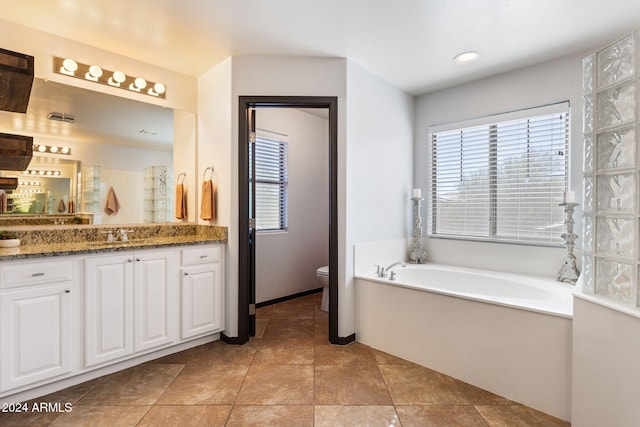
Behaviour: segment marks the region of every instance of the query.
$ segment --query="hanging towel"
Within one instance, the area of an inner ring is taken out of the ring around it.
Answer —
[[[186,195],[184,185],[182,184],[177,184],[175,191],[175,219],[185,219],[187,216]]]
[[[202,193],[201,212],[200,216],[203,220],[207,220],[212,221],[216,219],[216,208],[215,204],[216,194],[216,189],[211,179],[203,182],[202,187]]]
[[[60,199],[59,206],[58,204],[58,209],[57,209],[59,213],[64,213],[66,210],[66,206],[64,200],[65,199]]]
[[[68,205],[68,212],[69,214],[73,214],[75,213],[75,209],[73,200],[69,200]]]
[[[7,195],[3,190],[0,194],[0,213],[4,213],[7,211],[8,205]]]
[[[108,215],[116,215],[120,209],[120,205],[115,193],[113,187],[110,187],[108,191],[106,202],[106,207],[105,205],[104,212]]]

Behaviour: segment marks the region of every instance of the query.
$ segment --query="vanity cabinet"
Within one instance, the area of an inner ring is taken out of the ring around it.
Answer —
[[[71,372],[72,340],[72,299],[75,291],[72,275],[72,260],[60,260],[48,262],[11,263],[0,267],[0,390],[5,391],[59,376]]]
[[[182,249],[181,288],[182,317],[181,328],[181,339],[183,340],[202,335],[222,331],[224,327],[224,296],[223,245],[213,245],[186,249]]]
[[[175,251],[154,251],[153,250],[87,258],[85,262],[85,366],[96,365],[143,351],[173,343],[177,340],[178,300]]]

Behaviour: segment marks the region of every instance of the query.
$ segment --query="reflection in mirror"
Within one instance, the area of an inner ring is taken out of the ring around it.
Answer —
[[[145,209],[159,205],[153,200],[145,199],[145,171],[152,167],[164,167],[167,173],[162,182],[171,194],[173,157],[174,115],[171,109],[50,81],[35,78],[27,114],[0,111],[0,132],[34,137],[34,147],[39,144],[70,147],[71,155],[59,153],[35,154],[29,169],[69,166],[72,170],[61,178],[40,179],[43,196],[25,197],[26,201],[11,212],[50,214],[57,215],[65,204],[65,213],[69,213],[68,201],[73,201],[75,214],[86,214],[91,223],[114,224],[130,224],[148,221],[163,222],[172,220],[172,203],[168,203],[168,215],[145,215]],[[99,179],[91,178],[94,201],[91,205],[83,202],[87,182],[85,171],[99,169]],[[112,188],[120,205],[118,211],[109,215],[105,211]],[[14,191],[28,193],[29,183]],[[16,172],[2,171],[0,176],[16,176]],[[64,120],[52,120],[48,117],[62,117]],[[22,181],[22,172],[17,172]]]

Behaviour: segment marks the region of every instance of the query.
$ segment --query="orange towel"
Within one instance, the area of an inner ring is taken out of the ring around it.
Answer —
[[[118,200],[115,194],[113,187],[110,187],[108,191],[106,202],[106,207],[105,205],[104,212],[108,215],[116,215],[120,209],[120,205]]]
[[[58,204],[58,209],[57,209],[59,213],[64,213],[66,210],[66,206],[64,202],[64,199],[60,199],[59,206]]]
[[[74,214],[75,212],[75,208],[73,200],[69,200],[68,205],[68,213],[70,214]]]
[[[207,220],[212,221],[216,219],[216,208],[215,204],[216,194],[216,188],[212,181],[208,180],[203,182],[202,187],[202,192],[201,211],[200,216],[203,220]]]
[[[184,185],[182,184],[177,184],[175,191],[175,219],[185,219],[187,216],[186,195]]]
[[[4,192],[0,193],[0,213],[5,213],[7,210],[8,206],[8,202],[6,193],[3,191]]]

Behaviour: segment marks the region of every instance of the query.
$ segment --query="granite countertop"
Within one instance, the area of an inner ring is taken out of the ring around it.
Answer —
[[[200,245],[227,242],[227,227],[218,227],[198,226],[192,227],[158,226],[130,226],[139,233],[131,237],[127,242],[117,241],[110,243],[106,243],[106,237],[102,240],[93,240],[85,239],[82,233],[78,233],[78,227],[58,228],[48,227],[44,229],[24,231],[19,237],[22,242],[20,246],[13,248],[0,248],[0,261],[49,257],[84,254],[93,254],[113,252],[160,248],[189,245]],[[92,238],[96,235],[94,227],[90,231]]]

